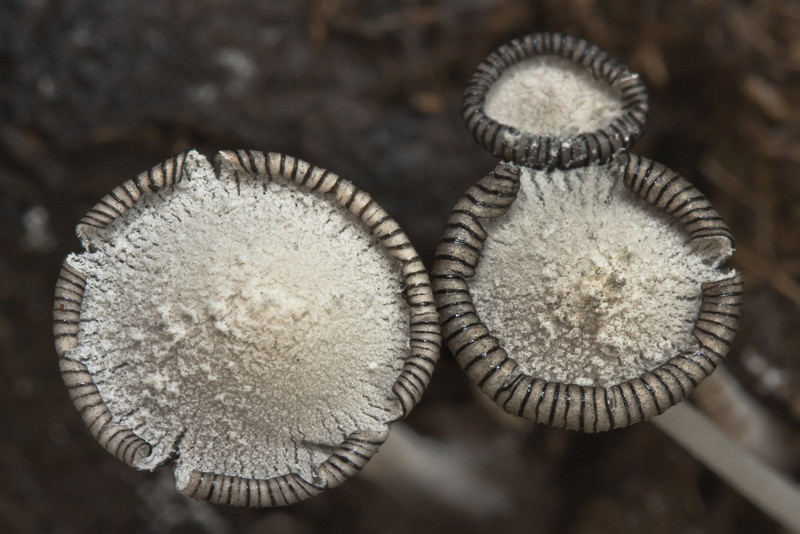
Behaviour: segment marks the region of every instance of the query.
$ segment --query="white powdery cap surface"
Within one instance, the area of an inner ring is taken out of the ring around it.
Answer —
[[[671,217],[645,204],[640,197],[628,190],[607,166],[594,166],[566,171],[535,171],[523,167],[519,195],[506,214],[485,223],[488,236],[474,277],[470,284],[473,300],[480,317],[524,373],[553,382],[606,387],[640,376],[697,343],[691,334],[702,300],[701,283],[721,280],[731,275],[715,266],[732,251],[691,246],[688,234]]]
[[[566,59],[554,56],[543,56],[525,60],[508,68],[489,90],[484,107],[486,115],[502,124],[514,127],[522,131],[545,137],[571,136],[585,132],[590,132],[606,127],[623,112],[619,92],[597,80],[586,70]]]
[[[391,258],[353,215],[322,196],[301,191],[285,180],[269,182],[246,175],[217,177],[209,162],[195,151],[186,158],[183,181],[173,188],[145,197],[104,230],[80,225],[79,233],[87,252],[70,256],[69,263],[87,275],[77,347],[65,355],[86,365],[113,417],[152,445],[152,456],[133,466],[147,470],[175,457],[176,480],[185,482],[192,470],[258,479],[294,473],[312,481],[313,471],[355,430],[382,431],[402,414],[400,404],[391,391],[409,351],[409,309],[400,293],[401,277],[399,261]]]

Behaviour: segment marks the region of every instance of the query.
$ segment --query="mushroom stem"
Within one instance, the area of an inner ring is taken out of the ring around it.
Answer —
[[[706,379],[692,394],[692,401],[695,406],[717,423],[721,431],[759,458],[777,469],[787,469],[798,456],[786,434],[786,428],[751,396],[724,365],[719,365],[713,374]]]
[[[650,419],[655,425],[684,447],[699,460],[759,508],[790,531],[800,533],[800,486],[747,451],[723,433],[714,422],[689,403],[683,402],[671,408],[661,415]]]

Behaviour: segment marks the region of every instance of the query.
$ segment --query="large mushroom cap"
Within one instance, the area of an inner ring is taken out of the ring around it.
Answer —
[[[390,423],[404,416],[420,398],[436,361],[439,336],[427,274],[402,230],[368,195],[334,174],[287,156],[244,151],[219,153],[216,170],[197,151],[176,157],[114,190],[83,218],[77,229],[86,251],[66,258],[56,291],[55,332],[63,375],[75,403],[101,444],[129,465],[144,470],[172,462],[179,490],[195,498],[238,505],[269,506],[296,502],[338,484],[358,471],[387,437]]]
[[[612,163],[567,170],[544,171],[504,164],[471,188],[455,208],[438,252],[432,276],[446,341],[461,365],[485,393],[510,413],[556,426],[595,432],[623,426],[657,415],[685,397],[723,358],[737,326],[741,280],[727,265],[733,245],[729,230],[708,201],[682,177],[652,161],[622,152]]]
[[[570,168],[597,162],[607,162],[616,150],[630,147],[643,133],[648,107],[646,90],[640,78],[607,52],[584,40],[562,33],[538,33],[514,40],[500,47],[480,64],[465,91],[463,115],[476,140],[497,157],[535,168]]]

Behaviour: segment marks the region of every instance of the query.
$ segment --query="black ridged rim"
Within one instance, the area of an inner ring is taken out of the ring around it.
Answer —
[[[412,245],[397,223],[368,194],[334,173],[285,154],[239,150],[220,152],[216,159],[217,175],[223,165],[234,173],[252,175],[265,182],[278,179],[303,191],[317,193],[354,215],[365,231],[378,239],[389,255],[398,261],[403,282],[402,295],[409,308],[409,353],[403,359],[403,368],[391,389],[402,410],[401,418],[406,416],[419,401],[430,380],[440,351],[441,333],[428,273]],[[309,481],[295,473],[262,479],[193,470],[178,491],[195,499],[236,506],[265,507],[289,505],[314,496],[326,489],[336,487],[357,473],[388,438],[391,421],[386,421],[386,428],[381,430],[356,430],[350,433],[325,461],[315,467],[316,477]],[[80,312],[87,280],[87,276],[64,259],[55,290],[53,333],[62,376],[75,406],[93,435],[104,448],[126,464],[135,468],[152,453],[152,446],[132,429],[121,425],[109,409],[86,365],[69,357],[68,351],[78,346]],[[182,153],[160,164],[115,188],[91,209],[77,224],[104,229],[146,196],[170,189],[183,179],[183,169],[188,153]]]
[[[497,157],[535,168],[572,168],[596,162],[606,163],[618,149],[629,148],[642,134],[646,123],[648,107],[648,96],[644,84],[639,77],[606,51],[582,39],[565,34],[552,32],[531,34],[503,45],[489,55],[478,67],[464,92],[462,114],[468,127],[478,142]],[[486,115],[484,109],[487,94],[506,69],[520,62],[538,56],[554,56],[563,58],[586,70],[597,80],[620,92],[623,113],[602,129],[570,136],[556,137],[539,136],[499,122]]]
[[[702,302],[691,334],[697,340],[697,346],[680,351],[661,365],[636,377],[608,386],[590,386],[550,381],[523,372],[513,356],[503,348],[497,335],[480,318],[481,311],[475,309],[468,281],[474,276],[488,233],[483,222],[504,215],[516,199],[520,186],[521,168],[513,163],[500,163],[495,170],[472,186],[453,209],[437,251],[431,277],[441,323],[443,337],[458,363],[476,386],[507,413],[550,426],[594,433],[625,427],[662,413],[688,396],[700,382],[710,375],[726,355],[737,328],[741,305],[742,277],[733,270],[729,278],[702,284]],[[623,183],[646,203],[670,215],[686,232],[690,241],[706,238],[725,239],[733,246],[733,238],[726,224],[704,196],[685,179],[662,165],[621,151],[609,165],[622,176]]]

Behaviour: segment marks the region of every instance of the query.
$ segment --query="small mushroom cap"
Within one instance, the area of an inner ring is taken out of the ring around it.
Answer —
[[[169,462],[174,466],[177,488],[191,497],[236,505],[271,506],[296,502],[338,484],[359,470],[387,437],[390,423],[404,416],[420,398],[435,364],[439,334],[426,272],[403,232],[368,195],[334,174],[285,155],[242,151],[219,153],[216,169],[195,151],[176,157],[116,189],[84,217],[76,230],[87,251],[67,257],[56,292],[56,340],[64,377],[77,407],[102,445],[132,467],[148,470]],[[70,330],[61,329],[65,302],[70,308]]]
[[[543,137],[558,137],[571,136],[600,129],[608,125],[622,113],[619,89],[599,82],[588,71],[564,58],[557,56],[538,56],[520,62],[508,67],[490,89],[486,97],[484,108],[487,116],[503,124]]]
[[[630,147],[642,135],[648,108],[646,90],[639,77],[608,53],[587,41],[561,33],[540,33],[526,36],[502,46],[487,57],[474,74],[464,94],[463,115],[476,140],[496,156],[534,168],[571,168],[595,162],[607,162],[616,150]]]
[[[705,198],[683,178],[653,161],[622,153],[612,163],[567,170],[544,171],[504,164],[471,188],[455,209],[438,252],[432,276],[446,339],[457,360],[482,390],[510,413],[556,426],[593,432],[624,426],[662,412],[686,396],[723,358],[737,326],[741,280],[727,264],[734,246],[728,229]]]

